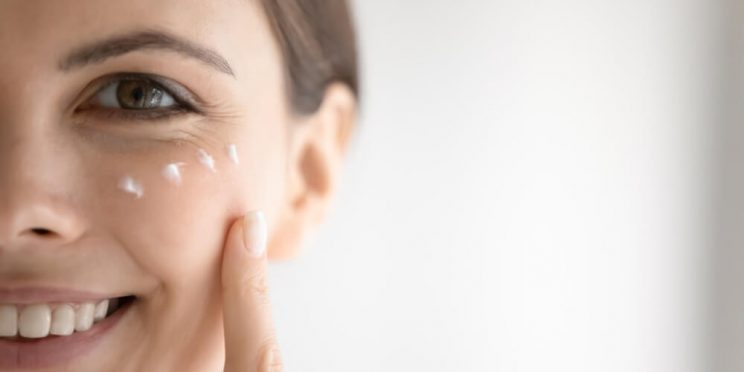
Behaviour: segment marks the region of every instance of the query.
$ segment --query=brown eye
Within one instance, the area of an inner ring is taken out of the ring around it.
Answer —
[[[120,82],[116,90],[116,97],[121,107],[125,109],[145,109],[158,108],[163,98],[164,93],[161,89],[150,82],[142,79],[135,80],[125,80]]]
[[[90,84],[98,87],[94,94],[86,101],[80,104],[75,110],[75,114],[103,117],[106,123],[119,122],[133,123],[138,122],[150,122],[163,121],[178,116],[194,114],[204,115],[203,111],[199,109],[199,98],[177,82],[165,77],[150,74],[134,73],[121,73],[99,79],[105,82]]]
[[[125,78],[114,81],[103,88],[95,95],[94,100],[97,105],[106,108],[112,108],[128,110],[141,110],[164,109],[178,107],[179,105],[171,94],[155,82],[146,78]]]

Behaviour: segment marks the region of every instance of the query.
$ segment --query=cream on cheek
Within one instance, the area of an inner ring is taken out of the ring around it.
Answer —
[[[213,172],[216,172],[216,168],[214,159],[207,151],[203,149],[198,149],[197,152],[199,162]]]
[[[139,199],[143,197],[144,193],[144,189],[142,185],[131,176],[125,176],[121,178],[118,184],[118,188],[124,192],[128,194],[134,195],[135,198]]]
[[[154,281],[154,285],[141,295],[136,321],[141,323],[140,329],[147,332],[147,348],[182,353],[179,348],[193,348],[192,342],[175,345],[174,335],[184,335],[191,340],[200,340],[217,335],[220,310],[218,306],[219,264],[225,228],[234,215],[233,208],[246,209],[257,201],[247,190],[261,189],[260,182],[249,176],[255,166],[249,149],[254,147],[248,139],[234,138],[238,146],[213,137],[203,139],[196,143],[184,143],[154,147],[148,152],[142,151],[133,155],[112,155],[99,161],[107,163],[109,171],[100,176],[102,191],[109,190],[113,195],[101,209],[103,214],[100,221],[109,225],[132,257]],[[232,160],[242,154],[246,158],[240,167]],[[212,162],[202,162],[208,156]],[[116,180],[123,180],[117,185]]]
[[[162,177],[170,184],[174,186],[181,186],[183,179],[183,173],[182,169],[190,163],[182,161],[169,163],[163,166],[161,172]],[[118,189],[125,193],[130,195],[137,199],[143,198],[145,191],[143,184],[129,175],[125,175],[119,180]],[[199,164],[213,173],[217,173],[217,165],[215,159],[210,153],[201,148],[196,150],[196,158]],[[238,148],[236,144],[229,144],[225,146],[225,154],[234,167],[240,164]]]
[[[239,165],[240,163],[237,147],[235,144],[229,144],[227,148],[228,148],[228,154],[231,160],[235,165]]]
[[[180,186],[182,182],[181,168],[187,164],[179,161],[179,163],[171,163],[167,165],[163,168],[161,173],[164,178],[172,184],[176,186]]]

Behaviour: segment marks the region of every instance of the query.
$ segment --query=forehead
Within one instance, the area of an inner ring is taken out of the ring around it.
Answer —
[[[269,28],[262,12],[255,2],[250,0],[229,0],[215,1],[193,0],[139,0],[117,1],[83,0],[41,0],[37,1],[17,0],[0,0],[0,49],[2,55],[11,58],[0,58],[0,63],[6,72],[13,67],[39,69],[55,67],[59,58],[76,47],[119,34],[156,29],[162,30],[209,47],[237,64],[241,59],[240,53],[251,47],[255,50],[265,44],[270,44],[271,38]]]

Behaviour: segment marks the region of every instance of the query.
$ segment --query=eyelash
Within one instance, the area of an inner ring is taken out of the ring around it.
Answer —
[[[97,111],[96,115],[100,115],[106,120],[137,121],[146,121],[151,122],[164,121],[182,115],[193,113],[200,114],[200,110],[186,98],[174,92],[174,90],[165,87],[163,82],[166,81],[170,84],[177,85],[177,83],[172,82],[168,79],[154,75],[137,73],[123,73],[107,78],[105,83],[101,85],[83,106],[89,105],[89,101],[94,99],[106,89],[112,86],[125,81],[135,79],[144,81],[150,84],[155,88],[172,97],[174,102],[173,106],[165,108],[145,109],[133,109],[102,107],[92,104],[90,108],[86,108],[81,111]],[[185,91],[185,88],[179,87]]]

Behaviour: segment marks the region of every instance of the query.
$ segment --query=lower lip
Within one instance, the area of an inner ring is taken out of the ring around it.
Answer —
[[[0,370],[7,369],[25,369],[54,367],[63,364],[67,364],[74,359],[88,353],[101,343],[109,332],[130,308],[133,303],[128,303],[107,318],[97,323],[87,331],[73,334],[69,336],[52,336],[36,340],[24,341],[16,341],[0,340]]]

